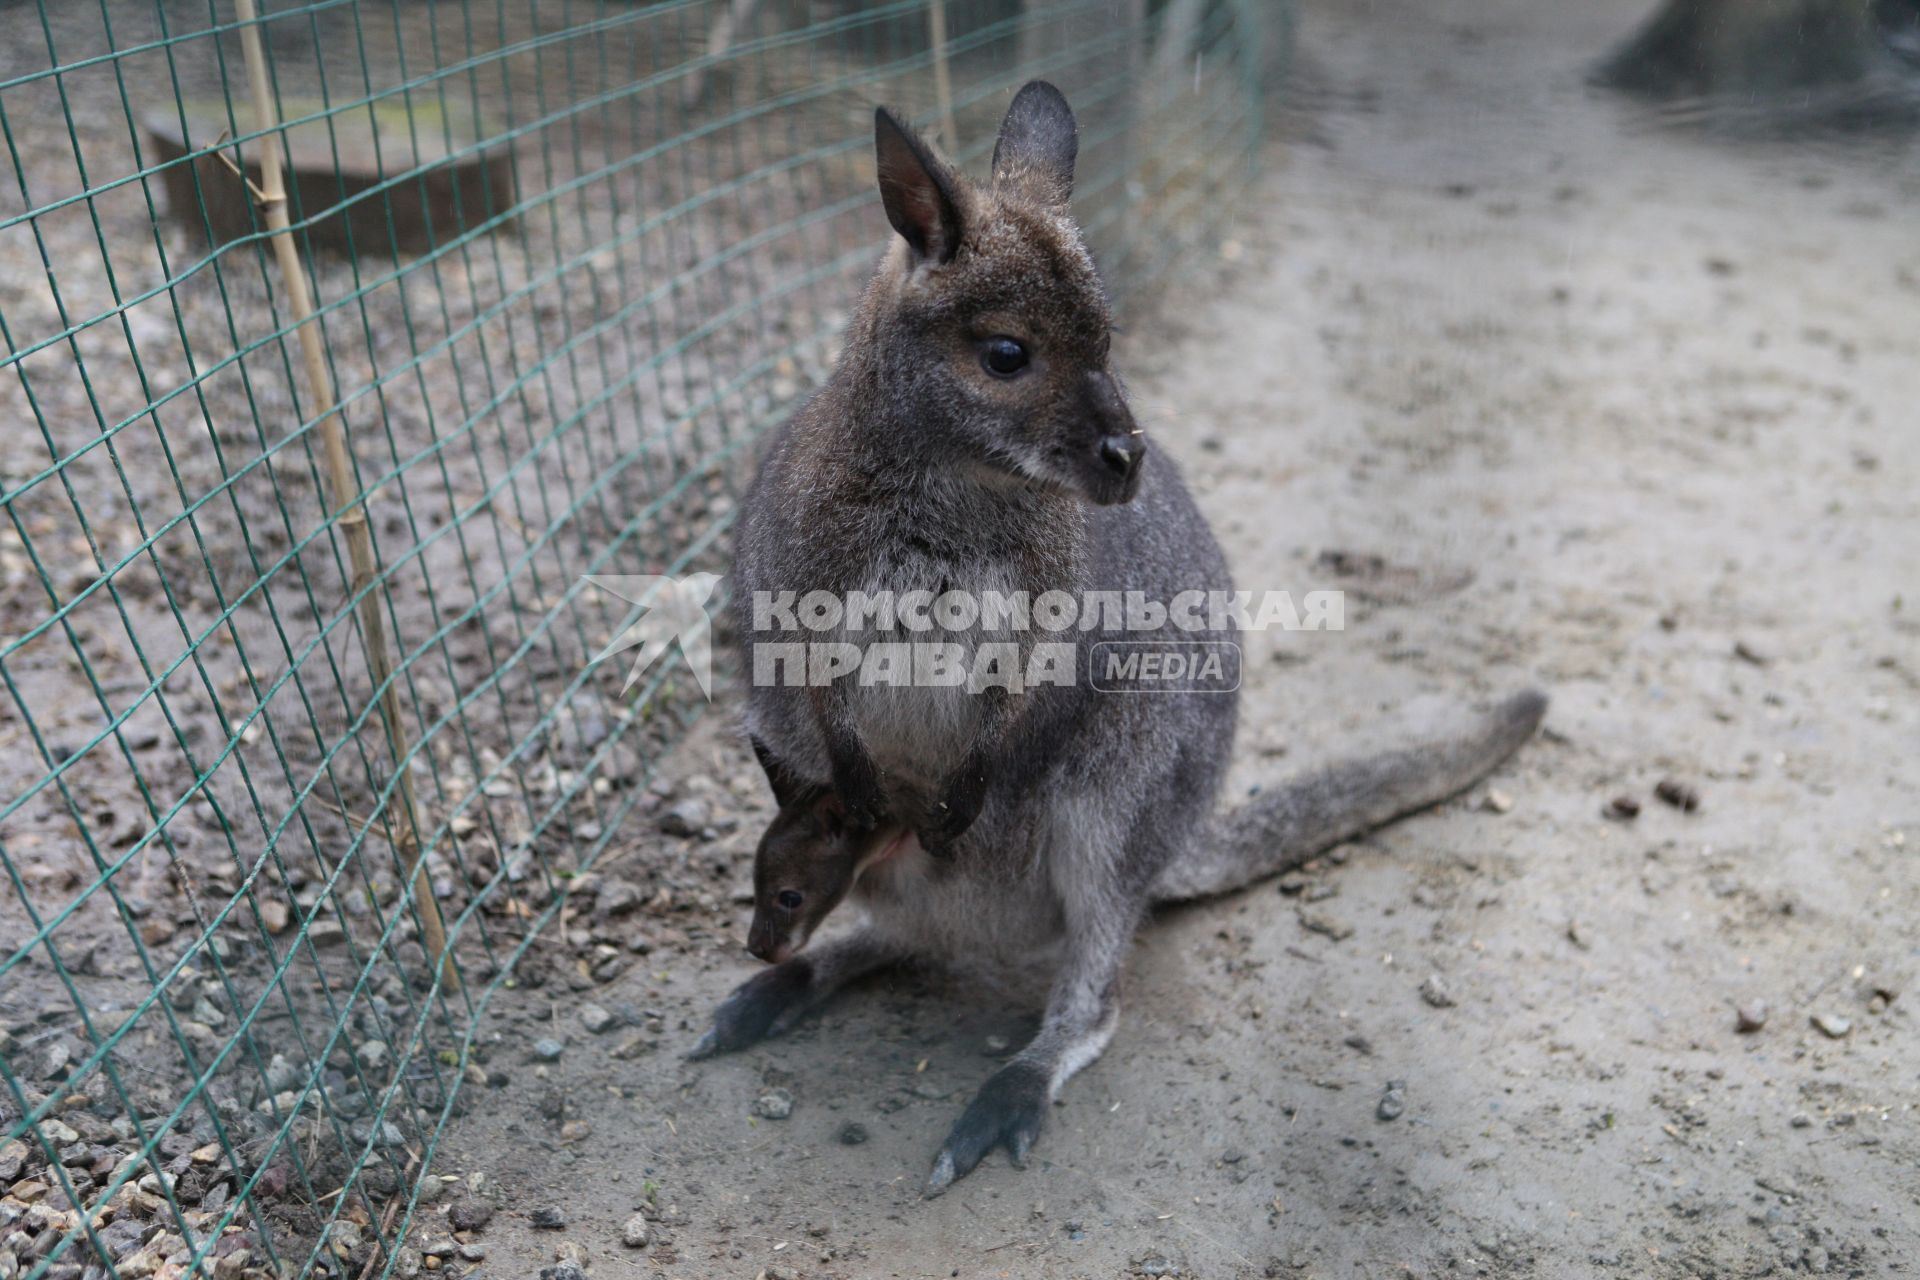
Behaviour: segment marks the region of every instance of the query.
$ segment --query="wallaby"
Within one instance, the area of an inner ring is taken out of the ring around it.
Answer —
[[[843,901],[861,874],[876,863],[918,850],[914,835],[898,825],[883,823],[864,829],[850,822],[843,803],[829,787],[808,787],[796,791],[784,789],[775,796],[781,807],[758,843],[754,865],[754,912],[748,934],[748,951],[756,957],[773,963],[783,962],[803,949],[820,923]]]
[[[1101,1053],[1116,1026],[1120,967],[1135,929],[1155,899],[1224,889],[1300,861],[1310,850],[1457,792],[1506,757],[1539,722],[1545,699],[1525,694],[1439,750],[1412,750],[1331,770],[1211,821],[1237,721],[1237,669],[1220,688],[1133,694],[1101,692],[1083,678],[1022,688],[904,687],[847,677],[803,687],[756,678],[747,698],[746,726],[778,795],[830,787],[856,831],[910,830],[913,853],[870,862],[852,889],[867,918],[857,930],[775,964],[726,999],[693,1056],[736,1050],[784,1029],[846,981],[901,960],[923,959],[996,974],[1051,977],[1039,1034],[984,1084],[937,1153],[926,1191],[936,1195],[998,1145],[1021,1165],[1060,1086]],[[879,192],[897,238],[863,296],[831,379],[774,437],[740,512],[733,597],[747,651],[795,638],[755,612],[760,593],[879,593],[1138,592],[1154,600],[1231,588],[1223,554],[1169,459],[1152,459],[1109,360],[1110,310],[1094,265],[1068,210],[1077,145],[1074,116],[1056,88],[1033,81],[1016,94],[999,131],[990,186],[971,185],[884,108],[875,115]],[[1071,634],[1083,674],[1107,633],[1084,628]],[[1168,629],[1127,640],[1212,641],[1221,634]],[[895,619],[886,640],[915,638]]]

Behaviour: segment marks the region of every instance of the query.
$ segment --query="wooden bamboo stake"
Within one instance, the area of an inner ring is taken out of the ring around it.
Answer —
[[[941,121],[942,143],[949,155],[957,156],[960,144],[954,117],[952,86],[947,47],[948,39],[945,0],[929,0],[928,21],[937,103]]]
[[[366,517],[364,496],[357,490],[354,467],[304,269],[290,226],[281,160],[278,116],[271,94],[255,0],[236,0],[245,71],[261,143],[257,150],[262,182],[254,196],[263,214],[294,322],[312,398],[321,413],[317,426],[323,444],[333,502],[353,504],[338,519],[348,547],[353,574],[350,592],[361,595],[360,617],[367,644],[370,677],[379,688],[381,717],[395,765],[400,801],[396,835],[389,822],[390,842],[403,856],[429,956],[437,958],[447,989],[458,992],[460,984],[448,947],[444,923],[430,885],[425,878],[408,757],[409,747],[380,605],[384,592],[367,591],[380,572]]]

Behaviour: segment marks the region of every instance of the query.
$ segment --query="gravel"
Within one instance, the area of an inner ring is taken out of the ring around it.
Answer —
[[[1303,906],[1297,912],[1300,925],[1307,931],[1323,935],[1337,942],[1352,937],[1356,928],[1345,919],[1331,913]]]
[[[448,1222],[455,1231],[469,1232],[483,1230],[490,1221],[494,1212],[493,1206],[484,1200],[465,1198],[454,1203],[448,1210]]]
[[[791,1116],[794,1106],[794,1101],[791,1093],[784,1089],[774,1089],[760,1096],[753,1104],[753,1113],[762,1118],[773,1120],[785,1120]]]
[[[1674,778],[1666,778],[1657,784],[1655,790],[1656,797],[1670,806],[1689,813],[1696,811],[1700,803],[1700,798],[1696,789],[1691,785]]]
[[[671,806],[662,813],[659,823],[660,829],[669,835],[682,836],[696,836],[708,827],[709,811],[706,801],[696,798],[691,798]]]

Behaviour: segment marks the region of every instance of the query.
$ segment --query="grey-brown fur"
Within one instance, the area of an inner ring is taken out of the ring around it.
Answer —
[[[1075,125],[1057,90],[1036,83],[1017,95],[996,147],[993,185],[973,187],[882,111],[875,126],[883,200],[899,238],[866,291],[832,380],[773,440],[742,512],[734,582],[741,637],[751,644],[832,637],[755,632],[754,593],[871,590],[1134,591],[1164,603],[1182,591],[1231,589],[1222,553],[1169,458],[1142,459],[1146,445],[1108,360],[1110,318],[1094,267],[1068,214]],[[990,974],[1051,975],[1038,1036],[988,1081],[948,1136],[927,1185],[936,1193],[998,1145],[1022,1161],[1059,1086],[1101,1052],[1117,1020],[1119,972],[1133,932],[1152,901],[1247,881],[1294,855],[1261,839],[1270,828],[1295,841],[1342,835],[1458,789],[1461,767],[1484,771],[1515,745],[1505,732],[1436,772],[1418,755],[1380,769],[1336,772],[1284,803],[1271,798],[1214,827],[1210,820],[1233,740],[1237,699],[1232,693],[1099,694],[1082,682],[1006,696],[934,689],[752,687],[745,718],[777,789],[832,787],[857,826],[899,822],[919,837],[907,853],[868,866],[852,891],[867,920],[853,937],[813,948],[757,976],[724,1002],[696,1055],[727,1051],[781,1030],[847,980],[900,959],[917,958]],[[1032,365],[1008,382],[985,373],[986,344],[1007,333],[1030,344]],[[1074,630],[1083,674],[1103,632]]]

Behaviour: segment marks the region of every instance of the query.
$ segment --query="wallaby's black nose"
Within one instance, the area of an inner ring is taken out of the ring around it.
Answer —
[[[1124,479],[1130,476],[1137,465],[1142,452],[1131,438],[1109,437],[1101,441],[1099,455],[1104,465],[1117,477]]]

